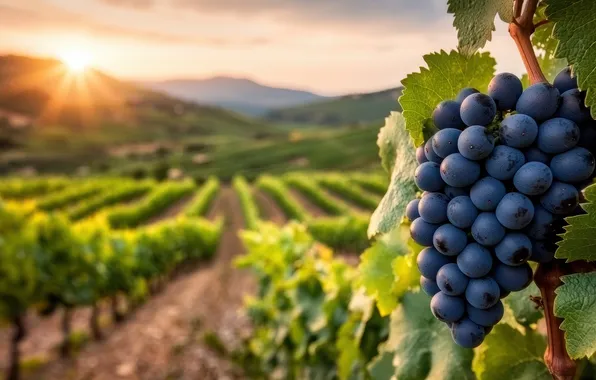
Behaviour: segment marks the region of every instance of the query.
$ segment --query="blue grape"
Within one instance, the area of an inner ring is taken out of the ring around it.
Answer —
[[[530,237],[537,240],[541,240],[545,239],[554,232],[554,228],[553,224],[555,220],[554,215],[539,205],[535,205],[535,211],[534,216],[531,222],[524,231]]]
[[[468,96],[479,92],[477,89],[468,87],[461,90],[458,94],[455,101],[461,104]]]
[[[475,323],[481,326],[489,327],[497,324],[502,318],[504,314],[504,307],[501,301],[498,301],[495,305],[487,309],[479,309],[472,306],[468,304],[467,309],[468,318]]]
[[[550,166],[553,175],[557,180],[569,183],[577,183],[589,179],[593,174],[595,167],[595,162],[594,157],[591,152],[584,148],[580,147],[576,147],[566,152],[554,156],[551,161]]]
[[[552,117],[557,110],[560,100],[560,92],[554,87],[547,83],[537,83],[524,90],[517,102],[516,107],[517,112],[523,114],[527,115],[538,121],[546,120]]]
[[[451,128],[447,128],[439,131],[432,137],[432,146],[435,152],[439,157],[444,158],[451,154],[458,152],[458,138],[462,132],[458,129]]]
[[[492,122],[496,114],[497,109],[494,101],[490,96],[479,93],[468,95],[461,104],[460,111],[461,118],[467,126],[471,126],[475,125],[486,126]]]
[[[506,193],[506,188],[502,182],[492,177],[488,176],[481,179],[473,185],[470,191],[470,197],[472,202],[479,210],[486,211],[491,211],[495,210],[497,206]]]
[[[534,240],[532,243],[532,255],[529,260],[540,263],[546,263],[551,262],[554,258],[557,247],[554,243],[546,241],[538,241]]]
[[[575,186],[561,182],[554,181],[550,188],[540,199],[541,205],[548,211],[557,215],[566,215],[572,213],[579,203],[579,193]]]
[[[568,119],[578,124],[591,120],[590,110],[585,105],[585,93],[580,92],[579,89],[571,89],[561,94],[561,104],[555,116]]]
[[[493,151],[486,161],[485,166],[487,173],[491,176],[499,180],[503,181],[512,179],[517,171],[525,162],[525,157],[522,152],[517,149],[502,145],[500,145],[495,147]]]
[[[436,280],[437,284],[443,293],[453,296],[460,295],[464,293],[468,284],[469,278],[464,274],[460,270],[457,264],[453,263],[449,263],[440,268],[436,276]]]
[[[432,138],[425,143],[424,147],[425,155],[428,160],[429,161],[434,162],[440,164],[442,160],[442,158],[437,155],[432,147]]]
[[[471,227],[475,220],[478,215],[478,211],[469,196],[459,196],[452,199],[449,203],[447,209],[447,216],[449,221],[455,226],[459,228],[465,229]]]
[[[547,154],[541,151],[536,147],[531,147],[524,152],[526,162],[540,162],[546,165],[550,165],[551,157]]]
[[[485,278],[470,279],[465,292],[465,296],[468,303],[472,306],[479,309],[487,309],[495,305],[500,300],[500,288],[496,281],[489,277],[483,277]]]
[[[462,347],[471,349],[477,347],[482,344],[485,337],[485,328],[475,323],[468,318],[465,318],[460,321],[454,323],[451,327],[452,337],[456,344]]]
[[[522,290],[528,286],[531,283],[533,276],[532,270],[529,264],[525,263],[519,266],[511,266],[497,262],[493,270],[492,276],[499,286],[499,287],[509,292],[513,292]]]
[[[562,118],[554,118],[544,122],[540,125],[537,140],[537,145],[540,150],[546,153],[553,154],[561,153],[569,150],[577,145],[580,137],[580,129],[573,121]]]
[[[433,314],[438,320],[445,322],[454,322],[459,320],[465,315],[465,301],[460,297],[456,297],[447,295],[442,292],[438,292],[431,298],[430,307]]]
[[[423,291],[428,295],[432,297],[433,296],[439,292],[441,291],[436,283],[436,282],[421,275],[420,280],[420,285]]]
[[[490,251],[477,243],[469,243],[466,247],[457,257],[457,264],[462,273],[471,278],[477,278],[485,276],[491,271],[493,260]]]
[[[515,148],[525,148],[531,146],[537,137],[538,133],[538,126],[534,119],[524,114],[515,114],[506,117],[501,123],[499,132],[501,139],[505,145]]]
[[[514,176],[513,182],[516,189],[522,193],[528,195],[539,195],[545,193],[551,185],[553,181],[553,174],[548,166],[540,162],[528,162],[521,167]]]
[[[507,291],[501,287],[500,288],[500,299],[504,299],[512,292],[508,291]],[[504,264],[499,264],[502,265]]]
[[[505,195],[497,207],[495,214],[498,220],[504,227],[515,230],[519,230],[524,228],[532,221],[534,214],[534,206],[529,198],[522,194],[513,192]]]
[[[423,246],[433,246],[433,235],[440,225],[436,224],[432,224],[425,221],[421,218],[418,218],[411,223],[410,228],[411,237],[412,237],[414,241]]]
[[[489,334],[493,329],[494,326],[483,326],[485,332],[485,336]]]
[[[416,149],[416,157],[418,164],[421,164],[427,162],[428,160],[426,157],[424,149],[424,146],[421,146]]]
[[[572,76],[571,69],[570,67],[566,67],[558,73],[554,80],[554,86],[558,89],[561,94],[571,89],[574,89],[578,87],[577,82],[577,78],[574,76]]]
[[[432,279],[436,279],[438,271],[445,265],[451,263],[451,260],[446,256],[442,254],[433,247],[427,247],[422,250],[419,254],[417,258],[417,263],[419,270],[423,276]]]
[[[531,241],[526,234],[515,232],[509,232],[495,248],[495,252],[496,256],[502,263],[513,266],[519,266],[526,262],[531,257],[532,245]]]
[[[432,114],[432,118],[434,123],[437,128],[441,130],[449,128],[463,129],[464,125],[460,115],[460,103],[451,100],[447,100],[441,102],[434,110]]]
[[[493,246],[499,243],[505,235],[505,229],[498,221],[495,214],[491,212],[486,212],[479,214],[472,226],[471,232],[474,239],[480,244],[484,246]]]
[[[475,125],[467,128],[463,131],[459,137],[457,145],[461,155],[470,160],[481,160],[489,156],[494,147],[494,139],[492,135],[485,127],[479,125]]]
[[[434,192],[432,193],[428,193],[422,197],[419,203],[418,207],[418,211],[421,217],[426,221],[430,223],[442,223],[447,221],[447,207],[449,200],[447,196],[441,193]]]
[[[440,172],[440,167],[437,163],[431,162],[425,162],[417,167],[415,171],[415,183],[421,190],[434,192],[435,191],[440,191],[445,185]]]
[[[510,73],[500,73],[493,78],[489,84],[488,89],[488,94],[494,101],[498,110],[511,110],[515,108],[517,102],[523,91],[522,83],[518,77]]]
[[[433,238],[433,244],[436,249],[443,254],[449,256],[455,256],[463,250],[467,244],[467,236],[464,231],[450,224],[445,224],[436,229]]]
[[[440,176],[447,185],[458,187],[464,187],[469,186],[476,182],[480,175],[480,167],[478,163],[467,159],[458,153],[454,153],[445,158],[441,164],[440,169]]]
[[[455,187],[447,185],[443,190],[446,195],[451,199],[453,199],[459,196],[467,196],[469,193],[469,189],[465,187]]]
[[[407,204],[406,211],[406,217],[412,222],[418,218],[420,217],[420,215],[418,211],[418,206],[420,201],[419,199],[415,199],[411,201]]]

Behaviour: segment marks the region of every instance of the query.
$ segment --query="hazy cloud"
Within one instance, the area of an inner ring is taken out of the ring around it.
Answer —
[[[150,8],[154,5],[154,1],[152,0],[100,0],[100,1],[109,5],[122,6],[123,6],[140,9],[146,9]]]

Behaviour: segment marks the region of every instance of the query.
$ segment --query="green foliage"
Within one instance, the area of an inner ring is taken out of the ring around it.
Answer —
[[[593,237],[596,232],[596,185],[592,185],[583,190],[586,200],[589,202],[581,205],[587,214],[569,217],[565,220],[569,223],[565,228],[566,232],[562,235],[563,240],[558,243],[559,247],[556,252],[556,257],[562,259],[567,259],[567,261],[585,260],[592,261],[596,261],[596,252],[593,248],[594,242]]]
[[[442,51],[438,53],[433,53],[423,56],[428,68],[421,68],[420,73],[409,74],[402,82],[405,88],[399,101],[403,109],[402,113],[406,121],[406,127],[412,138],[415,146],[420,146],[425,140],[424,129],[432,124],[431,119],[432,111],[441,101],[454,98],[461,89],[467,87],[473,87],[481,91],[485,91],[490,81],[494,75],[496,62],[488,53],[477,53],[469,57],[455,51],[448,53]]]
[[[196,194],[194,198],[184,212],[186,216],[194,216],[199,217],[205,215],[216,196],[220,188],[219,180],[215,177],[210,177],[202,186]]]
[[[508,23],[513,19],[513,0],[478,0],[474,1],[462,0],[448,0],[448,12],[454,15],[454,25],[458,31],[459,49],[462,53],[469,55],[473,54],[479,49],[485,46],[486,42],[491,40],[492,33],[495,29],[494,20],[497,14],[504,21]]]
[[[370,245],[366,232],[368,225],[368,217],[362,215],[355,214],[339,217],[317,218],[310,219],[307,223],[309,233],[318,241],[338,251],[354,253],[360,253]]]
[[[592,116],[596,118],[596,76],[594,72],[594,62],[596,62],[596,47],[593,43],[596,39],[596,30],[594,26],[596,19],[596,2],[589,0],[546,0],[546,17],[554,23],[553,30],[553,35],[559,42],[556,52],[556,58],[565,58],[573,67],[574,74],[577,78],[579,88],[587,92],[585,103],[591,110]]]
[[[338,202],[327,195],[318,185],[318,184],[306,175],[293,174],[285,177],[284,182],[290,186],[297,189],[316,205],[326,212],[332,215],[342,215],[350,212],[347,206]]]
[[[266,192],[276,201],[283,210],[288,218],[303,221],[308,219],[309,217],[308,213],[297,200],[292,197],[282,180],[271,176],[260,176],[256,183],[257,187]]]
[[[252,230],[257,229],[259,222],[259,211],[254,199],[250,185],[246,181],[244,177],[238,176],[233,178],[233,186],[240,200],[240,202],[245,221],[245,225],[247,229]]]
[[[0,184],[0,196],[9,199],[22,199],[45,195],[55,191],[61,190],[67,186],[71,181],[65,178],[57,177],[46,177],[37,179],[25,180],[18,178],[4,178]]]
[[[596,351],[596,330],[594,327],[596,323],[596,272],[584,273],[568,275],[561,278],[564,284],[556,289],[556,296],[554,308],[555,315],[564,319],[560,327],[565,333],[567,351],[572,359],[577,359],[584,357],[591,357]]]
[[[64,190],[57,193],[49,194],[48,196],[41,198],[36,201],[36,206],[39,210],[46,211],[51,211],[56,210],[98,194],[107,187],[93,183],[90,184],[84,184],[77,186],[71,186]]]
[[[350,180],[360,186],[364,189],[379,195],[384,195],[388,188],[389,182],[386,176],[376,175],[364,175],[359,173],[350,176]]]
[[[540,291],[536,285],[533,283],[522,291],[513,292],[502,301],[512,310],[515,320],[519,323],[526,326],[536,323],[539,319],[543,318],[543,312],[532,299],[531,297],[540,297]]]
[[[330,175],[325,175],[318,178],[319,183],[333,192],[352,202],[356,205],[365,209],[374,209],[379,201],[379,197],[354,186],[349,179],[343,176],[328,174]]]

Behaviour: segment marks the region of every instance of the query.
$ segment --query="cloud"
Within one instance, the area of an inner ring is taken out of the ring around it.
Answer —
[[[102,2],[109,5],[122,6],[134,8],[139,9],[149,9],[156,3],[152,0],[99,0]]]

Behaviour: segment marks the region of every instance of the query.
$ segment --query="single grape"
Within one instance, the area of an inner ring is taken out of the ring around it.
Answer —
[[[548,211],[557,215],[566,215],[572,213],[579,203],[579,193],[575,186],[561,182],[554,181],[550,188],[540,199],[541,205]]]
[[[515,108],[517,102],[523,91],[522,83],[518,77],[510,73],[500,73],[493,78],[489,84],[488,89],[488,94],[494,101],[499,111],[511,110]]]
[[[469,243],[466,247],[457,257],[457,264],[461,272],[471,278],[478,278],[486,276],[491,271],[493,259],[490,251],[477,243]]]
[[[452,199],[449,203],[447,209],[447,216],[449,221],[455,226],[459,228],[465,229],[470,228],[476,219],[478,215],[478,211],[469,196],[459,196]]]
[[[460,111],[461,118],[467,126],[471,126],[475,125],[486,126],[492,122],[496,114],[497,109],[494,101],[490,96],[480,93],[468,95],[461,104]]]
[[[554,86],[558,89],[561,94],[567,91],[578,87],[577,82],[577,78],[574,76],[572,76],[571,69],[570,67],[566,67],[558,73],[554,80]]]
[[[433,296],[439,292],[441,291],[436,283],[436,282],[421,275],[420,280],[420,285],[423,291],[428,295],[432,297]]]
[[[426,157],[424,149],[424,146],[421,146],[416,149],[416,157],[418,164],[421,164],[427,162],[428,160]]]
[[[548,166],[540,162],[528,162],[521,167],[514,176],[513,182],[516,189],[522,193],[530,196],[544,194],[549,188],[553,181],[553,174]]]
[[[419,199],[415,199],[411,201],[407,204],[406,211],[406,217],[412,222],[418,218],[420,217],[420,215],[418,211],[418,206],[420,201]]]
[[[504,299],[512,292],[508,291],[507,291],[501,287],[500,288],[500,299]]]
[[[549,154],[558,154],[569,150],[577,145],[580,137],[580,129],[573,121],[562,118],[554,118],[544,122],[540,125],[537,140],[537,146],[542,151]]]
[[[464,187],[469,186],[476,182],[480,175],[480,167],[478,163],[467,159],[458,153],[454,153],[445,158],[441,164],[440,169],[441,178],[448,185],[458,187]]]
[[[512,179],[517,171],[525,162],[525,156],[520,150],[503,145],[500,145],[495,147],[493,151],[486,161],[485,166],[487,173],[491,176],[499,180],[503,181]]]
[[[539,150],[537,147],[533,146],[528,149],[524,152],[526,162],[540,162],[546,165],[550,165],[551,157],[547,154]]]
[[[469,193],[469,189],[466,187],[455,187],[447,185],[443,190],[445,194],[446,195],[451,199],[453,199],[459,196],[467,196]]]
[[[437,155],[432,147],[432,138],[425,143],[424,147],[425,155],[428,161],[434,162],[440,164],[442,160],[442,158]]]
[[[485,337],[485,328],[475,323],[468,318],[465,318],[460,321],[454,323],[451,327],[452,337],[456,344],[462,347],[471,349],[477,347],[482,344]]]
[[[493,246],[499,243],[505,235],[505,229],[498,221],[495,214],[491,212],[486,212],[479,214],[472,226],[471,231],[473,238],[480,244],[484,246]]]
[[[554,228],[553,224],[555,219],[552,213],[551,213],[539,205],[535,205],[535,209],[534,216],[530,224],[525,228],[524,232],[530,237],[537,240],[541,240],[546,239],[550,235],[554,233]]]
[[[414,241],[423,246],[433,246],[433,235],[440,225],[436,224],[432,224],[425,221],[421,218],[418,218],[411,223],[410,228],[411,237],[412,237]]]
[[[500,263],[496,263],[493,269],[492,276],[501,288],[509,292],[513,292],[522,290],[528,286],[531,283],[533,276],[532,270],[529,264],[525,263],[519,266],[511,266]]]
[[[443,293],[453,296],[460,295],[464,293],[468,284],[469,278],[464,274],[459,269],[457,264],[453,263],[449,263],[440,268],[436,276],[436,280],[437,284]]]
[[[455,101],[461,104],[468,96],[479,92],[477,89],[468,87],[461,90],[458,94]]]
[[[441,102],[434,110],[432,114],[432,118],[434,123],[437,128],[441,130],[449,128],[463,129],[465,127],[462,121],[460,114],[460,103],[451,100],[447,100]]]
[[[438,320],[445,322],[455,322],[462,318],[465,313],[465,301],[460,297],[449,296],[442,292],[438,292],[431,298],[430,307],[433,314]]]
[[[560,92],[554,87],[547,83],[537,83],[526,88],[518,100],[516,106],[517,112],[531,117],[538,121],[546,120],[552,117],[557,110],[560,100]]]
[[[485,336],[489,334],[493,329],[494,326],[483,326],[485,332]]]
[[[519,230],[524,228],[532,221],[534,214],[534,206],[529,198],[522,194],[513,192],[505,195],[497,207],[495,214],[498,220],[504,227],[515,230]]]
[[[470,197],[472,202],[479,210],[486,211],[491,211],[495,210],[497,206],[506,193],[506,189],[502,182],[492,177],[488,176],[477,181],[472,187],[470,191]]]
[[[462,156],[471,160],[481,160],[489,156],[494,147],[494,139],[492,135],[485,127],[479,125],[475,125],[467,128],[463,131],[459,137],[457,144],[458,149]]]
[[[540,263],[546,263],[551,262],[554,258],[557,247],[554,243],[547,241],[538,241],[534,240],[532,243],[532,255],[529,260]]]
[[[504,307],[500,299],[495,305],[487,309],[480,309],[476,308],[471,305],[467,304],[467,310],[468,318],[477,324],[482,326],[489,327],[497,324],[502,318],[504,314]]]
[[[479,309],[487,309],[495,305],[499,301],[500,293],[500,288],[496,281],[489,277],[483,277],[485,278],[470,279],[465,292],[466,300],[470,305]]]
[[[550,164],[550,168],[555,179],[569,183],[577,183],[589,179],[593,174],[595,167],[595,160],[593,154],[585,148],[580,147],[576,147],[568,151],[557,155],[553,157]]]
[[[433,244],[436,249],[443,254],[449,256],[454,256],[460,253],[464,249],[467,244],[467,236],[464,231],[450,224],[445,224],[436,229],[433,238]]]
[[[505,145],[515,148],[525,148],[531,146],[538,134],[538,126],[534,119],[524,114],[515,114],[506,117],[501,123],[499,132],[501,139]]]
[[[518,266],[526,262],[530,258],[532,250],[532,244],[528,236],[522,233],[515,232],[511,232],[506,234],[502,241],[495,247],[495,252],[496,256],[502,263],[513,266]]]
[[[451,260],[446,256],[437,251],[434,247],[427,247],[422,250],[419,254],[417,258],[417,263],[419,270],[423,276],[432,279],[436,279],[438,271],[445,265],[451,263]]]
[[[417,167],[415,171],[415,183],[421,190],[434,192],[442,190],[445,185],[444,181],[442,179],[440,171],[440,167],[437,163],[431,162],[425,162]]]
[[[578,124],[591,120],[590,110],[585,105],[585,93],[580,92],[579,89],[571,89],[561,94],[561,104],[555,116],[568,119]]]
[[[453,153],[458,153],[458,148],[457,144],[459,136],[462,132],[458,129],[451,128],[447,128],[439,131],[432,137],[432,146],[435,152],[439,157],[444,158]]]
[[[421,217],[426,221],[430,223],[442,223],[447,221],[447,207],[449,200],[447,196],[441,193],[435,192],[431,192],[433,193],[428,193],[422,197],[419,203],[418,207],[418,211]]]

